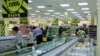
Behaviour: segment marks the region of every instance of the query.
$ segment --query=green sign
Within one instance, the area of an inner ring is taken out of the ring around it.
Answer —
[[[28,0],[3,0],[2,7],[2,14],[4,18],[18,17],[27,17],[28,11]]]

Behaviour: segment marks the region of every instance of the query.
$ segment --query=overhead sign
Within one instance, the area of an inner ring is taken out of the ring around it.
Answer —
[[[21,17],[20,20],[20,24],[28,24],[28,20],[27,17]]]
[[[28,0],[3,0],[2,7],[2,14],[4,18],[8,18],[17,17],[27,17],[28,11]]]

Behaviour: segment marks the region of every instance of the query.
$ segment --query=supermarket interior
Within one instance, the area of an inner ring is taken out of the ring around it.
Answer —
[[[0,56],[100,56],[100,33],[100,21],[100,0],[0,0]]]

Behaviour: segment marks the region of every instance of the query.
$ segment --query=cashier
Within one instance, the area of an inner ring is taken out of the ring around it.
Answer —
[[[17,28],[16,26],[12,28],[13,32],[16,37],[16,45],[20,46],[22,49],[22,47],[24,44],[24,38],[22,37],[22,33],[20,32],[18,26]]]

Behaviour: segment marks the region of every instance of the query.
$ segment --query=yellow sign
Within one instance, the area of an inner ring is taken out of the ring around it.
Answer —
[[[2,7],[2,14],[4,18],[18,17],[27,17],[28,11],[28,0],[3,0]]]
[[[3,20],[1,20],[0,23],[0,36],[5,36],[5,25]]]
[[[23,1],[24,0],[7,0],[7,8],[12,12],[18,11],[19,8],[20,10],[21,5]]]

